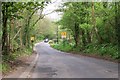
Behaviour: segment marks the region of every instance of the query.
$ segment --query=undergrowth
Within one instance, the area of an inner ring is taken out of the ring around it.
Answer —
[[[119,59],[120,59],[120,57],[118,53],[118,46],[117,45],[109,44],[98,44],[100,45],[96,44],[88,44],[87,46],[83,47],[80,46],[76,47],[72,46],[68,43],[62,44],[64,43],[58,43],[60,44],[56,44],[52,45],[52,47],[58,50],[64,51],[67,52],[73,51],[78,53],[79,52],[81,54],[87,54],[91,55],[94,54],[102,57],[106,57],[106,56],[111,58],[112,59],[116,60]]]
[[[15,53],[9,53],[11,54],[2,56],[2,70],[3,74],[10,71],[12,68],[10,64],[17,60],[19,57],[24,56],[28,56],[32,54],[32,49],[28,48],[30,49],[24,49],[17,51],[13,52]]]

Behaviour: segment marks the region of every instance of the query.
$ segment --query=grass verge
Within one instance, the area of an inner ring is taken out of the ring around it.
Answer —
[[[55,44],[50,47],[52,47],[56,49],[61,51],[74,53],[83,55],[93,57],[100,58],[112,61],[118,62],[120,58],[119,54],[118,53],[118,46],[117,45],[107,44],[103,44],[99,45],[95,44],[90,44],[84,47],[84,48],[80,46],[75,48],[76,47],[72,46],[69,44],[68,43],[64,45],[65,44],[59,43],[61,44]]]
[[[50,46],[56,49],[61,51],[68,52],[72,50],[72,46],[68,44],[55,44]]]
[[[25,49],[17,51],[15,51],[15,52],[10,54],[10,55],[3,56],[2,58],[2,62],[1,66],[2,68],[1,67],[3,75],[7,73],[13,69],[14,68],[13,65],[16,60],[20,57],[25,56],[30,56],[32,53],[32,49],[28,48],[30,49]]]

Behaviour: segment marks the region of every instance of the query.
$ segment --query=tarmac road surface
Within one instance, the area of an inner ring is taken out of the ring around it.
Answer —
[[[49,44],[42,42],[38,43],[35,47],[35,49],[39,55],[39,57],[37,61],[37,63],[35,67],[31,73],[31,78],[118,78],[118,64],[116,63],[111,62],[104,60],[93,58],[82,56],[75,56],[68,53],[62,52],[54,49],[49,46]]]

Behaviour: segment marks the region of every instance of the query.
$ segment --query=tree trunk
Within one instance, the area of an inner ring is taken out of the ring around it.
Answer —
[[[12,38],[15,36],[13,36],[14,34],[14,20],[15,19],[11,18],[11,38],[12,36],[11,41],[11,43],[10,48],[12,52],[13,50],[13,42]]]
[[[86,41],[87,39],[87,44],[91,43],[91,37],[90,33],[88,29],[86,29],[87,38]],[[88,12],[86,16],[87,18],[87,24],[89,24],[89,18],[88,20],[89,14]],[[88,8],[88,4],[87,2],[87,6]]]
[[[84,29],[81,28],[81,32],[82,38],[83,47],[87,46],[86,45],[85,33]]]
[[[2,54],[2,43],[1,40],[2,42],[2,37],[0,37],[0,55]],[[2,5],[1,7],[2,2],[0,2],[0,10],[2,10]],[[0,23],[1,25],[2,23],[2,18],[0,17]],[[2,32],[2,28],[1,30],[2,26],[0,29],[0,32]],[[0,11],[0,15],[1,16],[1,12]],[[1,36],[1,35],[0,34],[0,36]],[[2,56],[0,56],[0,57],[1,57]]]
[[[21,29],[20,34],[20,46],[22,50],[23,44],[22,38],[23,36],[22,35],[23,31],[22,24],[21,26],[21,22],[20,20],[20,25]]]
[[[87,30],[86,29],[87,36],[87,40],[88,44],[91,43],[91,36],[89,31]]]
[[[120,40],[119,37],[120,33],[119,35],[120,31],[119,33],[120,27],[120,11],[119,13],[120,7],[119,9],[120,5],[120,2],[115,2],[115,24],[116,36],[116,40],[118,40]],[[116,41],[116,45],[118,42]]]
[[[92,2],[92,18],[93,26],[93,30],[96,36],[96,38],[97,38],[99,43],[101,44],[102,42],[102,38],[100,36],[96,26],[96,22],[94,9],[94,2]]]
[[[4,10],[2,10],[3,18],[2,17],[3,21],[3,25],[2,32],[3,30],[2,39],[2,54],[4,55],[8,55],[9,53],[8,49],[9,51],[8,47],[9,49],[8,44],[8,39],[7,26],[7,18],[8,20],[7,16],[8,6],[7,8],[7,3],[3,3],[3,6]]]
[[[78,47],[79,43],[79,34],[80,36],[79,31],[79,24],[75,23],[75,28],[74,37],[75,43],[75,47]]]

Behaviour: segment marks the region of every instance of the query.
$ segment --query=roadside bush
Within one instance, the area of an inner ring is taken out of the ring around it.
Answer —
[[[87,45],[85,50],[83,52],[87,53],[86,54],[90,53],[97,54],[101,56],[108,56],[114,59],[118,59],[119,58],[118,53],[118,47],[114,45],[110,44],[102,44],[100,45],[90,44],[88,45]]]
[[[24,49],[17,51],[15,51],[15,52],[8,55],[6,55],[2,56],[2,72],[4,73],[9,72],[12,67],[11,64],[17,60],[20,56],[25,56],[33,54],[32,53],[32,49],[30,48],[26,49]],[[0,67],[1,67],[1,66],[0,65]]]
[[[118,53],[118,46],[117,45],[107,44],[98,44],[100,45],[96,44],[92,44],[92,43],[87,45],[87,46],[84,47],[84,50],[82,46],[75,47],[70,45],[69,43],[64,43],[66,44],[61,43],[59,44],[53,45],[52,47],[59,50],[67,52],[72,51],[79,52],[83,52],[85,54],[94,54],[99,56],[108,57],[114,59],[120,59],[120,57]]]
[[[66,43],[61,43],[52,45],[52,47],[58,50],[64,51],[67,52],[72,50],[72,47],[69,43],[65,42]]]
[[[6,62],[2,63],[2,72],[4,73],[9,71],[10,70],[10,66],[6,63],[4,63]]]

